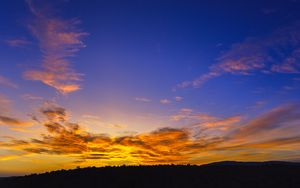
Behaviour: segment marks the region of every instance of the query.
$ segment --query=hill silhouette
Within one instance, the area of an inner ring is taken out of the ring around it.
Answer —
[[[278,162],[274,161],[266,162],[244,162],[224,161],[200,166],[192,165],[167,165],[145,166],[102,167],[98,168],[94,167],[83,168],[79,168],[71,170],[61,170],[39,174],[35,174],[19,177],[0,178],[0,188],[19,188],[23,187],[40,188],[76,188],[81,187],[98,188],[181,188],[190,187],[217,188],[221,187],[238,188],[264,188],[269,187],[296,188],[300,188],[300,163]]]

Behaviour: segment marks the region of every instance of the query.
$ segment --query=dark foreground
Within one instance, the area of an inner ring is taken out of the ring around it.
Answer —
[[[300,163],[294,163],[276,162],[254,163],[221,162],[202,166],[180,166],[176,165],[160,166],[140,166],[118,167],[88,168],[77,169],[65,171],[65,170],[58,171],[36,175],[32,175],[21,177],[0,178],[0,188],[19,188],[23,187],[38,188],[74,188],[81,187],[94,188],[96,187],[107,188],[180,188],[197,187],[202,188],[216,188],[220,187],[237,188],[264,188],[269,187],[296,188],[300,188]]]

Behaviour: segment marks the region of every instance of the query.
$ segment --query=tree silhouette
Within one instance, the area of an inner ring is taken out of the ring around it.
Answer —
[[[300,187],[300,163],[274,162],[252,163],[224,162],[200,166],[192,165],[166,165],[144,166],[130,166],[110,167],[112,166],[98,168],[94,167],[82,168],[78,168],[71,170],[61,170],[39,174],[34,174],[21,177],[0,178],[0,188],[22,188],[26,187],[35,188],[74,188],[85,187],[94,188],[98,187],[105,188],[178,188],[200,187],[209,188],[221,187],[238,188],[264,188],[269,187],[296,188]]]

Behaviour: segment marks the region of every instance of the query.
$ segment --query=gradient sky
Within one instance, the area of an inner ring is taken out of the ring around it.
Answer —
[[[266,1],[214,1],[134,0],[130,1],[62,0],[47,1],[37,0],[0,1],[0,176],[18,175],[67,168],[126,164],[130,165],[145,164],[200,164],[224,160],[256,161],[277,160],[300,161],[300,0]]]

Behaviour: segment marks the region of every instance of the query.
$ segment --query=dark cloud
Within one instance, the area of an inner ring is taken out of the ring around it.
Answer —
[[[28,126],[32,125],[32,122],[19,120],[19,119],[11,117],[0,115],[0,125],[16,126]]]
[[[50,107],[45,107],[41,109],[41,112],[49,121],[54,122],[63,122],[67,120],[68,118],[66,110],[63,108],[55,106],[48,106]]]

